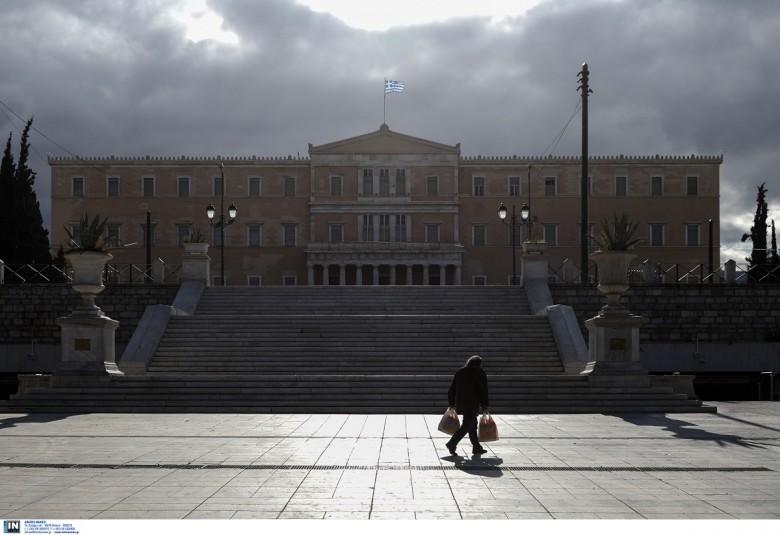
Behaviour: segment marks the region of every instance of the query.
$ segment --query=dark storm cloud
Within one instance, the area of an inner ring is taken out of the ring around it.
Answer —
[[[543,155],[569,119],[578,101],[577,74],[584,61],[591,69],[590,153],[596,155],[715,155],[727,150],[722,171],[722,228],[724,246],[737,241],[754,213],[755,186],[768,182],[770,213],[780,218],[780,179],[775,171],[780,157],[780,115],[774,102],[780,92],[776,53],[780,48],[780,5],[773,1],[549,1],[523,15],[499,21],[480,16],[374,32],[350,28],[329,14],[317,13],[290,0],[211,0],[210,6],[224,18],[224,27],[239,36],[239,45],[187,41],[184,26],[165,12],[172,2],[4,0],[0,19],[5,45],[0,61],[0,100],[25,117],[35,115],[35,126],[68,150],[81,155],[305,155],[308,142],[319,144],[375,130],[383,120],[383,77],[404,80],[406,92],[387,96],[387,122],[394,130],[450,144],[461,143],[464,155]],[[573,119],[554,154],[576,156],[580,153],[580,116]],[[33,143],[39,153],[65,154],[63,149],[34,134]],[[37,167],[41,200],[48,196],[48,169],[41,161]],[[0,115],[0,133],[15,128]]]

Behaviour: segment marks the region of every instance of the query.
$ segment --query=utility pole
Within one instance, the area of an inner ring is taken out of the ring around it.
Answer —
[[[578,72],[580,85],[577,89],[581,90],[582,106],[582,159],[581,182],[581,271],[581,282],[584,283],[589,280],[588,259],[589,237],[588,214],[588,186],[589,182],[588,177],[588,96],[592,92],[589,87],[589,72],[587,63],[583,63],[581,73]]]
[[[152,249],[151,238],[152,234],[151,223],[151,214],[150,210],[147,210],[146,215],[146,228],[145,230],[146,234],[145,238],[146,244],[146,274],[145,281],[148,285],[152,283]]]

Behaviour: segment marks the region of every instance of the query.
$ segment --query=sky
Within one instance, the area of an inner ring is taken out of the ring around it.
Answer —
[[[752,246],[739,240],[753,223],[757,186],[767,183],[769,215],[780,223],[780,104],[780,1],[766,0],[338,0],[3,0],[0,18],[3,45],[0,62],[0,135],[13,134],[15,154],[24,120],[34,116],[31,161],[37,175],[36,189],[46,224],[50,225],[50,173],[46,156],[266,156],[307,155],[308,143],[318,145],[378,130],[384,119],[394,131],[451,145],[460,143],[463,156],[580,156],[581,117],[571,118],[579,100],[578,75],[584,62],[590,69],[589,146],[590,156],[721,155],[721,260],[744,261]],[[383,117],[384,78],[404,81],[406,91],[389,95]]]

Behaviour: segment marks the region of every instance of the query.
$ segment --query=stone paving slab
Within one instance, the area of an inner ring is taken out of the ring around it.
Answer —
[[[436,430],[440,415],[172,414],[0,414],[0,518],[137,519],[398,519],[421,520],[443,519],[516,520],[565,519],[780,519],[780,404],[768,402],[722,403],[715,414],[539,415],[496,415],[501,440],[484,444],[490,453],[472,458],[467,440],[461,443],[458,456],[451,456],[443,445],[449,438]]]

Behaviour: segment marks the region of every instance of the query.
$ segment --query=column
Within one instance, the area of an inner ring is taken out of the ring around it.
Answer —
[[[390,273],[390,285],[395,285],[396,283],[396,269],[397,265],[395,264],[391,264],[389,265]]]
[[[363,283],[362,276],[363,269],[363,265],[361,264],[356,264],[356,285],[360,287]]]
[[[339,264],[339,285],[342,286],[346,284],[346,265],[342,263],[343,264]]]
[[[329,264],[323,264],[323,286],[328,286],[329,284]]]
[[[379,265],[374,263],[373,268],[372,281],[372,285],[378,285],[379,281]]]
[[[423,285],[429,285],[429,264],[425,263],[424,265],[423,263]]]
[[[309,263],[308,268],[308,276],[307,285],[309,286],[313,286],[314,284],[314,265]]]
[[[406,285],[412,285],[413,283],[413,265],[411,264],[407,264],[406,267]]]
[[[455,273],[454,284],[458,286],[460,286],[462,283],[461,279],[462,275],[461,271],[461,265],[457,264],[455,266]]]

